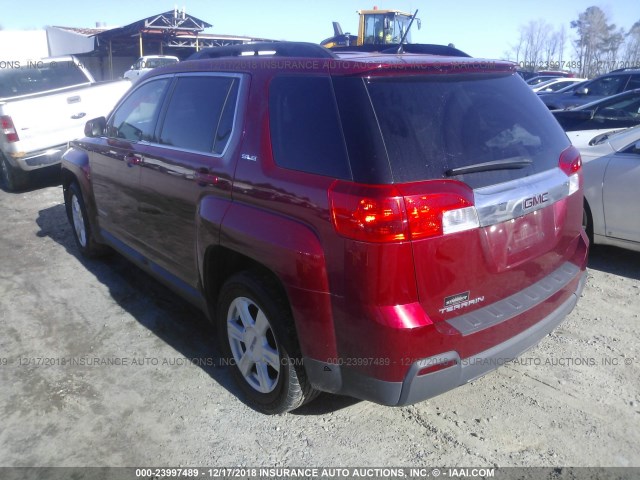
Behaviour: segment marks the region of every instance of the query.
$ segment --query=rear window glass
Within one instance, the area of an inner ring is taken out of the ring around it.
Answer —
[[[569,145],[567,138],[547,108],[517,75],[433,75],[427,76],[373,78],[365,81],[386,147],[394,182],[407,182],[437,178],[456,178],[475,188],[516,179],[557,167],[560,152]],[[446,171],[487,162],[530,160],[531,164],[523,168],[496,170],[447,176]]]
[[[269,102],[271,137],[276,164],[285,168],[339,178],[347,179],[351,178],[346,151],[335,100],[330,79],[326,77],[296,76],[282,76],[274,79],[271,84]]]
[[[20,68],[0,69],[0,98],[6,98],[40,93],[50,90],[59,89],[89,83],[88,79],[75,63],[71,61],[47,62],[38,61],[27,64],[23,64]]]

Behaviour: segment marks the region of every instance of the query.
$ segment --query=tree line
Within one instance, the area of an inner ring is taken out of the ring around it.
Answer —
[[[571,70],[581,77],[590,78],[620,68],[640,67],[640,19],[627,31],[610,22],[605,13],[597,5],[588,8],[569,24],[570,31],[575,32],[575,40],[568,39],[569,30],[563,25],[556,31],[552,26],[543,20],[532,21],[520,28],[519,39],[506,54],[508,60],[513,60],[526,70]]]

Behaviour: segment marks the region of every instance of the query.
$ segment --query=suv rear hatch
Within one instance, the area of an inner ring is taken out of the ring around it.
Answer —
[[[509,318],[532,305],[529,297],[542,301],[566,288],[580,270],[571,260],[575,257],[581,229],[582,198],[579,155],[547,109],[516,74],[511,72],[414,74],[391,74],[361,78],[334,76],[334,83],[354,179],[364,186],[357,193],[369,198],[377,195],[365,185],[388,185],[381,195],[398,200],[398,208],[372,204],[364,222],[381,222],[379,232],[392,233],[372,241],[411,240],[419,302],[432,321],[440,323],[491,305],[501,305],[491,318],[478,320],[478,330]],[[354,112],[360,112],[358,123],[348,119]],[[344,218],[343,226],[354,225],[353,219]],[[473,319],[469,325],[455,325],[473,330]]]

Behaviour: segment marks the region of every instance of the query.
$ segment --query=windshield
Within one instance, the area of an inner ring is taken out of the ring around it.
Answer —
[[[143,63],[141,68],[145,68],[152,69],[167,65],[173,64],[178,62],[178,60],[174,58],[147,58]]]
[[[364,41],[365,44],[396,44],[400,42],[409,25],[411,17],[399,14],[393,13],[370,14],[366,14],[365,18]],[[411,44],[411,32],[404,41]]]
[[[556,82],[556,79],[548,79],[548,80],[541,82],[536,85],[531,85],[531,88],[541,88],[553,83]]]
[[[554,91],[554,92],[566,89],[569,86],[571,86],[580,81],[559,81],[555,80],[548,84],[546,85],[543,90],[548,91]]]
[[[555,93],[559,93],[572,92],[579,90],[578,89],[583,87],[587,82],[588,81],[582,80],[584,81],[579,81],[577,82],[564,87],[556,91]]]

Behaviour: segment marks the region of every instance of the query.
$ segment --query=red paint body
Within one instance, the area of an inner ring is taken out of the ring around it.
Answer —
[[[331,190],[336,178],[285,168],[275,162],[271,134],[269,97],[271,81],[280,74],[334,78],[355,77],[367,78],[469,75],[516,75],[511,63],[406,55],[383,55],[349,59],[261,58],[257,57],[188,62],[154,71],[139,84],[161,77],[183,73],[232,72],[243,77],[233,135],[225,155],[219,158],[172,150],[169,157],[161,146],[143,146],[143,166],[122,167],[122,159],[104,160],[110,139],[86,138],[65,155],[64,168],[81,181],[95,233],[105,242],[114,243],[102,235],[105,231],[168,272],[168,284],[179,280],[178,290],[191,289],[200,296],[200,306],[215,300],[215,292],[208,291],[208,254],[218,247],[252,261],[271,272],[282,285],[290,304],[303,357],[329,364],[341,363],[345,369],[383,382],[403,382],[415,361],[454,350],[462,360],[508,340],[554,312],[578,289],[579,275],[548,298],[511,319],[466,336],[447,322],[461,314],[486,308],[544,279],[566,261],[585,270],[588,243],[581,227],[582,195],[581,190],[545,206],[544,192],[534,191],[527,207],[544,207],[505,221],[453,233],[412,240],[371,242],[339,235],[332,220]],[[140,221],[140,232],[127,229],[128,236],[119,236],[98,212],[103,207],[94,193],[106,187],[115,195],[130,194]],[[395,182],[402,208],[410,195],[420,195],[434,183]],[[447,298],[468,292],[469,300],[483,299],[466,307],[443,312]],[[473,201],[473,190],[462,182],[455,189],[451,180],[438,179],[444,191],[456,191]],[[116,179],[116,169],[131,173],[140,168],[141,179],[131,187]],[[165,235],[158,249],[151,249],[144,236],[152,221],[157,235]],[[111,184],[98,186],[91,172],[98,168]],[[316,386],[322,389],[322,380],[310,375]],[[357,111],[352,117],[341,121],[358,122]],[[381,363],[356,359],[385,359]],[[153,169],[145,163],[153,157]]]

